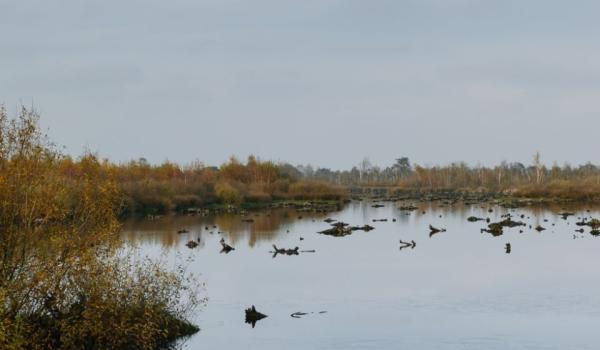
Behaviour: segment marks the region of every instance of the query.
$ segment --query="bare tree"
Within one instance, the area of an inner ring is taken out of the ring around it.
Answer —
[[[372,165],[368,157],[365,157],[361,162],[359,165],[359,167],[360,175],[359,173],[361,183],[364,179],[364,176],[368,174],[370,172]]]
[[[543,166],[541,162],[541,157],[539,151],[534,154],[533,159],[533,164],[535,168],[536,172],[536,184],[540,184],[543,178]]]

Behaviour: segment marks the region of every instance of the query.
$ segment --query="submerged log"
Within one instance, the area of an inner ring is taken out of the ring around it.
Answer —
[[[418,207],[411,205],[407,206],[399,206],[398,209],[402,211],[413,211],[418,209]]]
[[[355,226],[351,227],[352,232],[353,231],[360,230],[367,232],[370,231],[374,229],[375,228],[369,225],[366,224],[362,226]]]
[[[348,235],[352,233],[352,228],[347,226],[349,225],[349,224],[342,222],[338,222],[331,224],[333,227],[329,229],[318,232],[318,233],[338,237],[342,237]]]
[[[588,226],[592,228],[592,229],[596,229],[600,228],[600,220],[594,218],[589,221],[588,222],[585,218],[581,221],[576,223],[576,225],[581,226]]]
[[[509,217],[499,222],[492,223],[488,224],[488,228],[486,229],[482,229],[481,232],[487,232],[491,234],[496,237],[502,235],[503,233],[503,229],[504,227],[508,227],[512,228],[513,227],[526,226],[526,224],[522,222],[518,221],[515,221],[510,218],[510,215],[507,216]]]
[[[508,218],[504,220],[499,222],[500,225],[504,227],[513,227],[522,226],[526,226],[526,224],[522,222],[518,221],[513,221],[512,219]]]
[[[481,233],[486,232],[491,234],[495,237],[499,236],[503,234],[503,227],[501,224],[497,223],[492,223],[490,224],[489,224],[487,229],[481,229]]]
[[[576,213],[568,212],[563,212],[558,214],[565,220],[570,216],[574,216],[575,214]]]
[[[349,224],[344,222],[339,221],[341,222],[336,222],[331,224],[331,226],[339,228],[349,226]]]
[[[274,250],[274,256],[278,255],[276,254],[295,255],[299,255],[299,247],[296,246],[294,249],[291,249],[277,248],[275,244],[272,245],[272,246]]]
[[[295,318],[300,318],[307,315],[311,314],[315,314],[315,312],[309,312],[311,313],[305,312],[295,312],[291,314],[290,317]],[[319,311],[318,314],[323,314],[327,313],[327,311]]]

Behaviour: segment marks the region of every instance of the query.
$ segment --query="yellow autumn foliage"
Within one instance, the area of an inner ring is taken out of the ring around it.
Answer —
[[[197,329],[185,320],[193,308],[201,302],[181,274],[164,271],[158,263],[148,260],[141,262],[132,258],[135,252],[123,251],[119,237],[119,225],[117,218],[121,196],[110,167],[92,154],[87,154],[71,164],[69,171],[65,171],[65,158],[40,130],[37,115],[34,111],[22,108],[17,118],[9,118],[4,108],[0,106],[0,349],[154,349],[165,346],[180,335],[193,333]]]

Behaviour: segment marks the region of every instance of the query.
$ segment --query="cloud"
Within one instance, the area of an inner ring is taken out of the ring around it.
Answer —
[[[559,162],[600,161],[592,143],[598,124],[597,92],[600,82],[600,46],[597,42],[600,26],[595,18],[600,6],[592,1],[509,1],[495,2],[473,0],[339,1],[318,0],[296,1],[174,1],[17,2],[0,4],[0,96],[10,106],[22,101],[35,101],[52,136],[75,154],[87,145],[118,161],[144,156],[156,163],[167,158],[182,162],[199,158],[215,165],[233,154],[257,153],[265,158],[349,168],[366,154],[382,165],[404,154],[422,163],[440,163],[458,160],[493,163],[504,159],[527,162],[536,150]]]

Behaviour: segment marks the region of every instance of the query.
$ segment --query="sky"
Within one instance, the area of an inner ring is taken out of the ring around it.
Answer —
[[[395,158],[408,156],[414,164],[431,165],[462,161],[472,164],[494,165],[504,160],[529,163],[537,150],[545,163],[600,163],[598,144],[600,121],[600,1],[494,0],[220,0],[58,1],[0,0],[0,101],[14,114],[20,104],[35,107],[48,134],[69,153],[77,156],[87,149],[118,162],[144,157],[155,164],[167,160],[183,163],[199,160],[217,166],[234,154],[242,159],[253,153],[263,159],[343,169],[358,164],[365,156],[381,167],[393,163]]]

